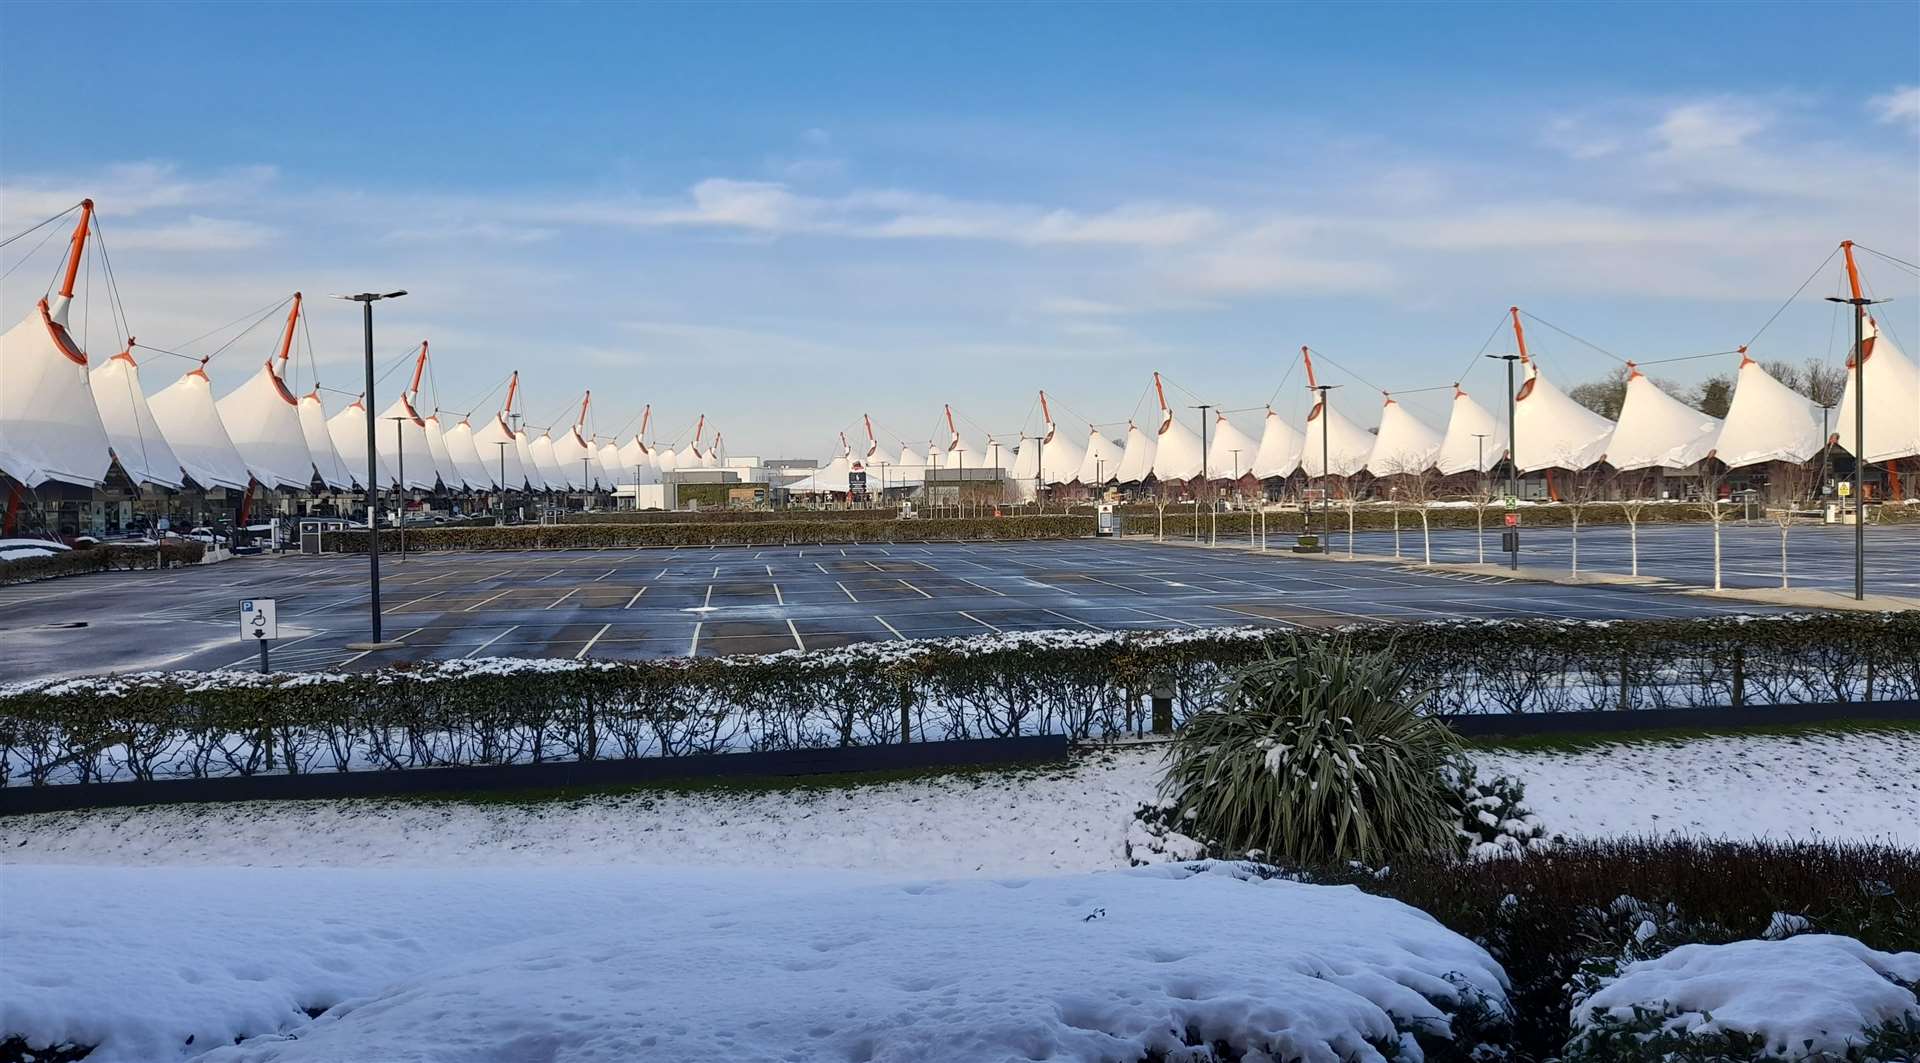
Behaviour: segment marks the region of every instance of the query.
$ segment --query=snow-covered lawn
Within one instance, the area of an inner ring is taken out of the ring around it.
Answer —
[[[1288,1058],[1376,1060],[1416,1032],[1442,1034],[1464,993],[1504,1008],[1504,976],[1487,953],[1413,908],[1351,889],[1259,880],[1228,864],[1036,878],[877,882],[869,876],[644,870],[12,869],[0,871],[8,912],[0,940],[0,1027],[39,1042],[99,1043],[90,1063],[153,1063],[206,1053],[208,1062],[382,1061],[875,1060],[1135,1059],[1217,1041]],[[309,1024],[307,1010],[333,1009]]]
[[[1060,769],[973,773],[844,788],[672,791],[519,805],[451,802],[318,801],[158,807],[0,819],[0,859],[12,863],[140,865],[537,866],[580,864],[875,870],[920,875],[1037,874],[1125,867],[1124,839],[1132,812],[1154,796],[1162,749],[1149,745],[1093,752]],[[1528,802],[1552,832],[1574,837],[1671,833],[1734,838],[1881,840],[1920,846],[1920,731],[1887,729],[1844,733],[1732,736],[1602,746],[1575,752],[1484,751],[1475,755],[1483,774],[1512,773],[1526,782]]]
[[[1494,992],[1500,978],[1482,952],[1411,909],[1345,889],[1247,881],[1219,869],[1197,876],[1173,867],[1122,871],[1131,813],[1156,793],[1161,746],[1095,750],[1060,768],[964,773],[842,788],[694,789],[527,803],[333,801],[161,807],[0,819],[0,1034],[104,1044],[93,1063],[206,1056],[223,1061],[720,1058],[875,1059],[1134,1058],[1188,1035],[1357,1053],[1360,1037],[1386,1047],[1445,999],[1447,972]],[[1568,752],[1500,750],[1475,754],[1483,773],[1517,773],[1550,830],[1569,835],[1653,834],[1920,841],[1920,731],[1871,730],[1612,744]],[[303,1010],[334,1008],[314,1023]]]

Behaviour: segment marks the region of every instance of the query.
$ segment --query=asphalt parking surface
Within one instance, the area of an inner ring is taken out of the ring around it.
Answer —
[[[1795,525],[1787,534],[1787,575],[1792,588],[1851,592],[1854,578],[1854,528],[1836,525]],[[1638,532],[1639,574],[1695,586],[1711,586],[1714,560],[1710,524],[1643,524]],[[1727,588],[1779,588],[1781,584],[1781,534],[1779,526],[1757,519],[1750,523],[1727,521],[1721,528],[1721,580]],[[1920,598],[1920,525],[1868,526],[1865,573],[1869,592]],[[1628,575],[1632,570],[1633,539],[1625,525],[1598,525],[1581,528],[1578,541],[1580,572]],[[1501,528],[1490,526],[1478,537],[1472,529],[1432,531],[1432,559],[1437,563],[1478,563],[1483,544],[1487,563],[1503,563],[1507,555],[1499,553]],[[1522,528],[1521,564],[1528,567],[1571,570],[1573,539],[1570,528]],[[1354,548],[1362,554],[1394,555],[1393,532],[1358,532]],[[1401,530],[1398,549],[1402,558],[1421,561],[1423,545],[1416,517]],[[1343,553],[1348,542],[1336,512],[1332,548]]]
[[[1412,565],[1352,563],[1128,541],[1079,540],[1046,542],[440,553],[383,559],[382,614],[385,635],[402,646],[369,654],[345,648],[370,633],[365,557],[248,557],[210,566],[141,573],[102,573],[0,589],[0,681],[157,668],[255,667],[258,655],[239,639],[238,601],[250,597],[276,598],[282,634],[271,655],[275,670],[365,669],[401,661],[487,656],[646,658],[817,649],[867,641],[1057,628],[1128,630],[1196,628],[1235,624],[1326,627],[1354,621],[1523,616],[1578,618],[1678,617],[1768,611],[1765,607],[1631,587],[1578,587],[1424,571]]]

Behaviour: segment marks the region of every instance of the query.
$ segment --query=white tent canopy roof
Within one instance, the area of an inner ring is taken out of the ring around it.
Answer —
[[[1265,412],[1261,437],[1253,462],[1254,476],[1263,479],[1288,476],[1300,466],[1303,437],[1274,410],[1269,406]]]
[[[90,387],[87,357],[65,329],[69,299],[56,298],[51,305],[43,299],[20,324],[0,335],[0,470],[32,488],[51,480],[93,487],[103,480],[111,466],[108,436]]]
[[[1635,369],[1630,371],[1624,402],[1604,455],[1606,461],[1621,471],[1651,468],[1684,468],[1711,454],[1723,424],[1719,420],[1693,409],[1671,396]]]
[[[404,470],[406,490],[433,490],[438,475],[425,433],[424,422],[404,395],[395,400],[380,416],[375,426],[376,447],[381,457],[381,466],[388,479],[382,486],[392,486],[396,481],[395,474]]]
[[[1866,356],[1859,368],[1867,396],[1865,412],[1866,461],[1876,463],[1920,455],[1920,372],[1912,361],[1869,316],[1863,326]],[[1837,445],[1852,455],[1859,452],[1855,444],[1856,395],[1852,359],[1850,359],[1847,380],[1834,425],[1833,437]]]
[[[367,419],[363,399],[357,399],[327,420],[329,434],[339,455],[362,488],[384,489],[393,483],[393,473],[377,450],[373,456],[376,484],[365,484],[369,459],[367,444]]]
[[[1541,375],[1537,363],[1529,361],[1527,378],[1515,396],[1515,440],[1517,469],[1523,473],[1552,468],[1582,470],[1602,460],[1615,425],[1574,400]]]
[[[1055,485],[1073,482],[1078,475],[1085,460],[1085,452],[1081,446],[1073,441],[1054,424],[1048,423],[1045,429],[1040,445],[1040,477],[1045,484]]]
[[[423,429],[429,451],[441,485],[449,491],[458,492],[465,490],[467,486],[466,477],[454,460],[436,411],[424,417]]]
[[[565,475],[570,488],[576,490],[588,490],[593,488],[602,474],[598,466],[597,455],[584,440],[577,425],[550,442],[554,463]]]
[[[1112,478],[1122,484],[1138,483],[1145,480],[1153,470],[1156,445],[1156,437],[1141,431],[1136,424],[1129,422],[1119,469],[1112,473]]]
[[[504,490],[521,491],[527,489],[528,473],[521,460],[521,446],[502,415],[497,414],[473,433],[474,448],[483,464],[489,471],[489,476]]]
[[[550,490],[563,491],[574,490],[580,471],[576,463],[571,476],[556,460],[555,443],[548,431],[528,443],[528,453],[541,479]],[[522,438],[527,436],[523,431]]]
[[[1820,427],[1811,402],[1771,376],[1756,362],[1743,356],[1727,416],[1717,432],[1711,454],[1732,469],[1773,461],[1805,462],[1821,448]]]
[[[1005,447],[1000,448],[1005,474],[1018,502],[1032,501],[1037,495],[1035,480],[1039,473],[1040,453],[1039,440],[1026,436],[1020,440],[1012,456],[1007,455]]]
[[[1257,444],[1230,421],[1225,414],[1217,412],[1208,443],[1207,474],[1212,481],[1225,481],[1252,473],[1257,454]]]
[[[90,387],[115,457],[128,477],[136,484],[147,484],[176,489],[182,486],[184,477],[177,457],[154,419],[141,386],[139,371],[128,349],[108,360],[90,373]]]
[[[616,482],[623,485],[659,483],[658,471],[654,464],[651,453],[637,434],[619,450],[621,473]]]
[[[271,359],[239,386],[216,403],[220,418],[234,446],[257,482],[269,488],[310,489],[315,469],[299,414],[298,402],[273,369]]]
[[[1099,486],[1103,481],[1110,482],[1115,479],[1122,464],[1122,449],[1103,435],[1097,427],[1090,426],[1087,446],[1082,461],[1073,478],[1077,482],[1089,486]]]
[[[236,449],[227,433],[212,395],[210,381],[203,369],[196,367],[171,385],[149,398],[149,406],[157,423],[173,448],[186,474],[203,489],[217,487],[245,490],[252,478],[246,463]]]
[[[1367,470],[1377,476],[1417,474],[1431,467],[1442,442],[1441,434],[1414,416],[1400,403],[1388,396],[1383,405],[1379,428],[1366,465]]]
[[[603,490],[611,490],[622,482],[622,461],[619,447],[610,441],[598,444],[597,453],[598,461],[602,477],[601,486]],[[631,480],[630,472],[625,478]]]
[[[442,441],[452,465],[469,489],[480,491],[492,490],[498,486],[499,470],[491,467],[480,457],[470,420],[463,418],[442,433]]]
[[[530,438],[526,430],[520,429],[513,432],[513,448],[518,457],[529,488],[533,491],[557,490],[561,486],[550,482],[534,458],[532,451]]]
[[[1199,437],[1168,410],[1163,409],[1153,461],[1152,471],[1155,477],[1162,482],[1189,480],[1201,474],[1203,467],[1203,452]]]
[[[1494,416],[1464,391],[1456,386],[1446,432],[1434,457],[1434,466],[1443,476],[1469,471],[1487,472],[1505,456],[1507,436]]]
[[[331,436],[323,403],[316,388],[300,399],[298,409],[304,438],[320,479],[327,487],[337,491],[347,490],[357,483],[351,469],[342,458]]]
[[[1318,478],[1329,473],[1334,476],[1351,476],[1364,468],[1375,444],[1374,437],[1349,419],[1336,407],[1317,401],[1307,419],[1300,466],[1310,478]]]

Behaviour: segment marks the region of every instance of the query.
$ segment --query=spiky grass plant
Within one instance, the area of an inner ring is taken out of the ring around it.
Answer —
[[[1176,820],[1192,824],[1191,834],[1218,842],[1224,851],[1257,854],[1267,860],[1317,866],[1350,859],[1378,863],[1403,854],[1453,852],[1460,820],[1458,808],[1442,770],[1461,748],[1446,726],[1415,711],[1422,696],[1410,689],[1408,670],[1395,664],[1389,653],[1357,653],[1345,639],[1288,639],[1262,660],[1232,670],[1224,681],[1215,708],[1191,717],[1175,742],[1161,790]]]

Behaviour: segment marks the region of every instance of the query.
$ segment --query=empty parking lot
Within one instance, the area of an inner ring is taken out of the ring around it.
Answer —
[[[1137,542],[1082,541],[554,551],[417,555],[383,564],[383,631],[401,647],[366,654],[346,647],[368,636],[370,610],[365,557],[262,557],[157,573],[105,573],[0,590],[0,679],[169,667],[254,667],[253,647],[240,643],[236,605],[242,597],[277,599],[282,638],[273,648],[275,669],[369,668],[398,661],[484,656],[644,658],[818,649],[858,642],[1055,628],[1102,630],[1194,628],[1243,623],[1320,628],[1354,621],[1519,616],[1587,618],[1692,616],[1757,611],[1760,607],[1635,588],[1577,587],[1423,571],[1411,565],[1358,564]]]

